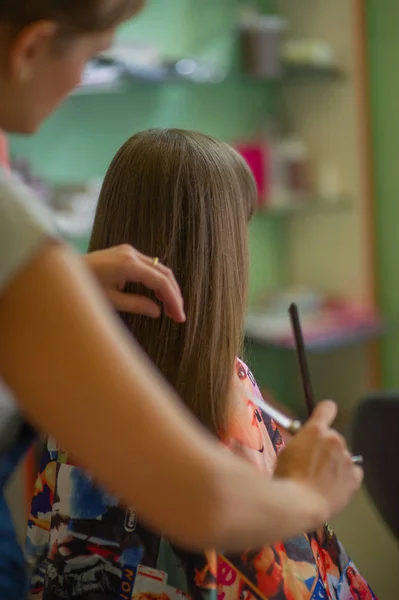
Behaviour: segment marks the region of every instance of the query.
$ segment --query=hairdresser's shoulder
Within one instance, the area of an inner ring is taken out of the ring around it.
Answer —
[[[15,179],[11,174],[0,168],[0,291],[35,254],[46,240],[55,235],[55,229],[51,214],[42,203],[35,198],[29,189]]]

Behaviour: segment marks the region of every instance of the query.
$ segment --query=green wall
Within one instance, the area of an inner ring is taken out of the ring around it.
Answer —
[[[263,124],[268,115],[275,113],[276,91],[272,86],[249,83],[237,75],[221,85],[159,84],[138,84],[126,93],[84,95],[71,97],[42,128],[40,132],[31,138],[13,137],[11,146],[13,154],[29,156],[38,173],[54,183],[80,183],[90,178],[103,175],[113,155],[128,136],[141,129],[174,126],[198,129],[231,142],[253,133]],[[236,71],[234,26],[237,4],[236,0],[204,0],[200,4],[195,0],[151,0],[141,15],[122,28],[119,37],[157,44],[165,55],[177,57],[193,54],[212,59],[224,66],[232,66]],[[275,287],[280,284],[285,251],[279,233],[280,225],[258,216],[251,229],[252,271],[251,292],[256,293],[266,287]],[[270,10],[274,3],[262,1],[263,5]]]
[[[236,74],[220,85],[158,84],[137,84],[125,93],[74,96],[69,99],[32,139],[13,137],[11,146],[13,154],[29,157],[38,173],[54,183],[80,183],[90,178],[103,175],[112,157],[122,143],[137,130],[153,127],[181,127],[198,129],[231,142],[258,131],[269,115],[275,114],[278,91],[273,86],[249,82],[238,75],[234,27],[238,0],[152,0],[140,16],[121,29],[120,36],[126,39],[156,43],[166,55],[174,57],[193,55],[214,59],[222,66],[231,66]],[[285,252],[282,222],[272,222],[265,216],[257,215],[250,229],[251,265],[250,297],[266,289],[279,287],[284,278]],[[252,357],[256,373],[262,384],[267,384],[281,396],[285,394],[285,376],[280,374],[283,366],[278,353],[254,348],[247,353]],[[268,10],[273,10],[274,0],[258,2]],[[78,246],[81,251],[85,248],[86,241],[80,240]]]
[[[371,97],[375,187],[376,219],[378,238],[378,257],[380,300],[383,312],[388,321],[389,329],[383,344],[383,382],[385,387],[399,388],[399,171],[398,167],[399,157],[399,3],[395,0],[367,0],[367,17],[371,82]]]

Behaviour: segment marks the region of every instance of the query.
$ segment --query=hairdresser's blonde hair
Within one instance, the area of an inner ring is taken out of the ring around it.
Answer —
[[[134,315],[123,315],[123,319],[137,340],[191,409],[208,428],[215,432],[223,432],[226,423],[228,395],[235,359],[242,346],[247,290],[248,268],[247,226],[256,202],[256,186],[250,170],[241,156],[225,143],[196,132],[173,129],[148,131],[135,135],[126,142],[116,155],[106,175],[98,206],[90,246],[91,251],[127,242],[147,255],[157,256],[174,271],[182,289],[187,315],[186,325],[176,324],[165,316],[156,320]],[[149,294],[140,286],[130,286],[136,293]]]

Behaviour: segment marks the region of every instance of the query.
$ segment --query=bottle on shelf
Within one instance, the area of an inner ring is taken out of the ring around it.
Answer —
[[[272,146],[271,154],[272,158],[271,163],[271,180],[272,182],[269,206],[274,207],[286,207],[297,203],[306,201],[308,197],[308,190],[306,178],[307,164],[307,150],[305,145],[301,140],[293,138],[280,140]]]
[[[309,199],[308,168],[309,157],[306,145],[301,139],[293,135],[283,135],[281,127],[276,123],[271,123],[265,128],[265,133],[256,138],[246,142],[242,142],[236,145],[237,149],[247,161],[254,175],[257,184],[259,199],[258,208],[278,208],[296,205]]]
[[[275,15],[262,15],[252,6],[246,4],[240,12],[238,24],[239,24],[239,29],[243,68],[244,73],[254,78],[261,79],[279,79],[282,75],[281,50],[281,43],[286,26],[286,21],[280,17]]]

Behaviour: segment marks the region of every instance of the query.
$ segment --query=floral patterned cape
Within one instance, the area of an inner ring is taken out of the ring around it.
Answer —
[[[333,533],[327,526],[316,532],[305,534],[286,542],[236,555],[219,555],[212,550],[200,555],[190,554],[170,545],[166,539],[151,532],[142,525],[134,510],[122,507],[118,501],[97,487],[93,481],[50,439],[45,450],[33,497],[26,546],[27,559],[32,569],[31,600],[96,600],[177,600],[376,600],[375,596]],[[234,451],[238,450],[268,478],[273,474],[277,455],[285,445],[274,421],[261,413],[253,402],[254,395],[261,395],[251,372],[238,358],[235,366],[233,403],[228,436],[222,441]]]

